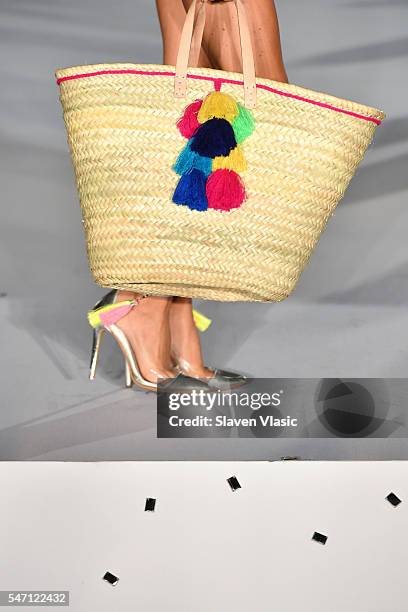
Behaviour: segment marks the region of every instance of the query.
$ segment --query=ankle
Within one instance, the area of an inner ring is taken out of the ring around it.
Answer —
[[[145,316],[149,318],[153,318],[162,317],[168,315],[171,303],[171,298],[154,296],[146,296],[143,300],[139,301],[138,310],[141,316]]]
[[[141,294],[127,290],[118,290],[117,294],[117,298],[116,300],[117,302],[122,301],[132,300],[137,298],[141,296]]]

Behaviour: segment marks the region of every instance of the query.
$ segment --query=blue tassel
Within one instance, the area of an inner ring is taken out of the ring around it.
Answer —
[[[212,158],[220,156],[227,156],[231,150],[235,148],[237,144],[232,126],[229,122],[224,119],[216,118],[212,118],[204,123],[199,127],[191,140],[190,149],[204,157]]]
[[[208,203],[206,195],[206,177],[204,173],[194,168],[190,172],[182,175],[177,185],[173,195],[173,202],[180,205],[187,205],[191,210],[204,211],[208,209]]]
[[[173,167],[173,168],[177,174],[182,175],[188,173],[194,168],[202,171],[207,178],[212,170],[212,159],[200,155],[192,151],[190,145],[189,141],[180,153]]]

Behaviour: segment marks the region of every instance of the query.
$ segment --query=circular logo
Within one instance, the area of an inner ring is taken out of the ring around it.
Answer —
[[[349,437],[368,437],[383,424],[388,408],[377,406],[373,395],[361,382],[327,379],[321,382],[316,405],[319,421],[332,433],[337,436]]]

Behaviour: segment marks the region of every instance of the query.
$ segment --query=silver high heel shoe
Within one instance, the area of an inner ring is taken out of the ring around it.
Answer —
[[[94,308],[88,312],[88,320],[93,329],[93,337],[89,377],[91,381],[95,378],[97,363],[104,331],[108,331],[116,340],[122,352],[125,362],[125,375],[126,387],[130,387],[134,384],[146,391],[158,392],[158,384],[150,381],[143,377],[139,368],[135,354],[125,334],[116,324],[125,315],[142,300],[145,296],[129,300],[116,302],[118,290],[112,290],[95,304]],[[177,370],[173,379],[163,380],[162,390],[168,387],[171,391],[188,392],[198,388],[203,388],[197,379],[186,376]]]
[[[209,368],[213,370],[214,374],[211,378],[205,380],[209,387],[217,388],[221,389],[226,388],[236,388],[248,383],[249,379],[244,375],[239,373],[221,369],[217,369]]]
[[[143,297],[117,302],[118,290],[112,290],[101,299],[88,314],[88,320],[93,329],[93,337],[89,377],[91,381],[95,378],[97,363],[104,331],[108,331],[115,338],[124,357],[125,363],[125,375],[126,387],[131,387],[133,383],[144,390],[157,392],[157,383],[146,380],[141,373],[133,350],[125,334],[116,324],[125,315],[134,307],[136,307]]]
[[[210,388],[221,389],[230,389],[239,387],[249,382],[249,380],[245,375],[235,372],[219,369],[209,367],[208,369],[212,370],[213,375],[206,378],[194,376],[194,369],[189,362],[181,358],[175,358],[176,367],[179,372],[184,375],[206,383]]]

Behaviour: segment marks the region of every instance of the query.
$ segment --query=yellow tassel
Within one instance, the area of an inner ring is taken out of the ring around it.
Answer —
[[[99,326],[100,324],[99,312],[97,310],[95,311],[89,311],[88,314],[88,321],[91,326],[91,327],[95,328]]]
[[[208,329],[211,324],[212,321],[208,318],[198,311],[193,309],[193,316],[195,324],[199,331],[204,332]]]
[[[247,164],[243,153],[240,145],[237,145],[230,153],[229,155],[224,157],[222,156],[214,158],[212,168],[213,171],[220,169],[225,169],[232,170],[238,173],[245,171],[247,168]]]
[[[208,95],[204,100],[197,117],[199,122],[203,123],[212,118],[221,118],[231,122],[238,116],[239,112],[238,105],[232,97],[226,94],[216,91]]]

